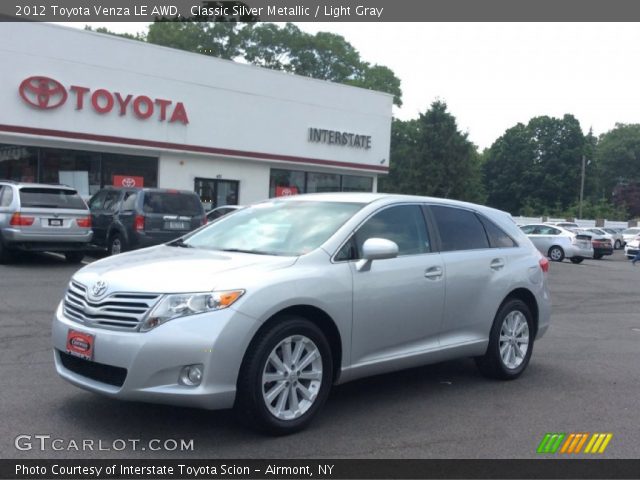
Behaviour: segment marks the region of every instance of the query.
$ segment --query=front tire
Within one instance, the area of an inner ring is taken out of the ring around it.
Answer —
[[[530,360],[533,348],[534,338],[533,318],[529,308],[521,299],[509,299],[501,307],[496,315],[490,334],[488,349],[484,356],[476,358],[476,364],[483,375],[492,378],[504,380],[510,380],[518,378],[526,368]]]
[[[548,253],[548,257],[553,261],[558,262],[562,262],[565,257],[565,255],[564,251],[561,247],[557,246],[553,246],[549,249]]]
[[[241,421],[254,428],[276,435],[290,434],[303,429],[310,423],[326,401],[331,387],[333,375],[333,363],[330,346],[323,332],[313,323],[302,317],[286,315],[279,318],[277,322],[256,338],[250,347],[244,359],[238,381],[237,399],[235,407]]]

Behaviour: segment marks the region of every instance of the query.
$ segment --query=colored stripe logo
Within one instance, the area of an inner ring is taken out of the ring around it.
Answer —
[[[537,454],[553,454],[557,453],[566,454],[577,454],[581,453],[590,454],[600,454],[604,453],[614,435],[611,433],[593,433],[593,434],[581,432],[582,433],[548,433],[544,436],[537,449]]]

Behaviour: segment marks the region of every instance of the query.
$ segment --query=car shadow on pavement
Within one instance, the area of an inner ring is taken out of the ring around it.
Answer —
[[[233,410],[210,411],[192,408],[121,401],[86,392],[79,392],[67,398],[57,411],[63,423],[71,422],[85,432],[90,432],[93,437],[97,431],[104,437],[153,439],[154,438],[193,439],[199,450],[219,451],[222,446],[260,444],[269,438],[244,427]],[[311,426],[310,430],[332,430],[345,428],[344,417],[351,421],[369,423],[371,410],[395,409],[409,401],[424,403],[430,396],[432,401],[437,401],[439,392],[455,384],[472,385],[487,381],[479,373],[471,360],[465,359],[432,365],[366,378],[335,387],[324,410]],[[170,455],[175,452],[161,452]]]
[[[75,267],[80,268],[83,264],[74,264],[68,263],[62,255],[58,254],[52,254],[44,252],[17,252],[12,254],[10,261],[6,263],[7,267],[26,269],[35,269],[43,267],[52,268],[62,268]]]

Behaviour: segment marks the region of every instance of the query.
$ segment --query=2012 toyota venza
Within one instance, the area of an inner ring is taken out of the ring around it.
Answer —
[[[332,385],[371,375],[461,357],[474,357],[483,375],[508,380],[520,376],[529,363],[535,341],[547,331],[550,319],[550,301],[546,277],[548,264],[507,213],[473,204],[435,198],[374,194],[337,193],[304,195],[266,201],[244,208],[171,243],[100,260],[79,270],[73,277],[52,321],[55,364],[60,376],[79,387],[116,398],[216,409],[234,407],[247,422],[278,435],[303,429],[323,406]]]

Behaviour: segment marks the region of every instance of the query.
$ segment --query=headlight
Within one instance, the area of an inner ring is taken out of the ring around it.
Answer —
[[[228,291],[219,291],[204,293],[197,293],[175,294],[166,295],[152,310],[142,324],[140,330],[143,332],[148,331],[168,321],[173,319],[195,314],[224,309],[230,306],[244,294],[244,290],[232,290]]]

